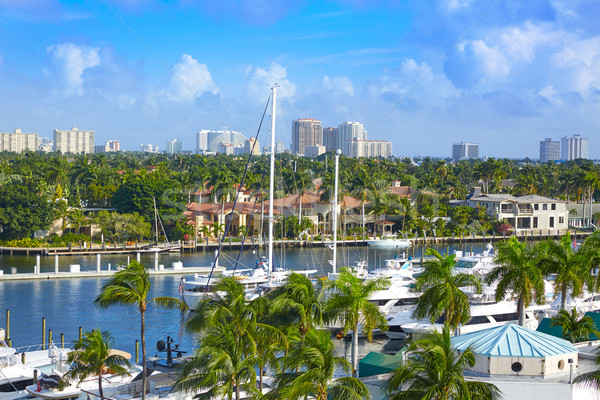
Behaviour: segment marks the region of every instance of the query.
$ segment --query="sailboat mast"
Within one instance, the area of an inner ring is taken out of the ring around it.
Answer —
[[[155,228],[156,242],[157,247],[159,243],[158,224],[158,216],[156,202],[155,197],[153,197],[154,208],[155,218]]]
[[[335,174],[334,187],[333,210],[333,219],[332,223],[333,227],[333,258],[332,262],[333,270],[333,274],[336,274],[337,252],[337,216],[338,194],[338,186],[339,164],[339,156],[341,152],[338,148],[335,155]]]
[[[274,197],[275,164],[275,135],[276,113],[276,98],[277,86],[276,84],[271,88],[272,92],[272,102],[271,125],[271,142],[270,165],[269,201],[269,209],[268,254],[268,264],[271,271],[274,271],[273,256],[273,219],[274,207],[273,208]]]

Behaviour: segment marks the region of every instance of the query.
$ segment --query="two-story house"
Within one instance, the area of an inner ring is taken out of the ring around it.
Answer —
[[[517,231],[527,231],[533,233],[548,232],[548,230],[557,230],[564,232],[568,227],[568,212],[564,201],[553,199],[547,197],[536,195],[518,196],[518,197],[507,194],[477,194],[467,200],[467,205],[474,207],[481,207],[486,210],[487,214],[494,216],[497,220],[505,221],[509,224]]]

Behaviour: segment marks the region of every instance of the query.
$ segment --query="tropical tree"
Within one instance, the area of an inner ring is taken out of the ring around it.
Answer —
[[[63,380],[68,381],[75,378],[79,383],[91,376],[95,376],[98,381],[98,387],[100,398],[104,399],[102,382],[104,373],[109,369],[115,375],[130,375],[129,370],[130,365],[128,360],[121,354],[112,351],[113,338],[108,331],[102,331],[96,329],[84,334],[81,339],[76,341],[73,350],[68,353],[67,360],[73,367],[63,376]]]
[[[433,248],[426,249],[426,255],[436,257],[432,260],[426,262],[424,271],[418,276],[415,289],[422,292],[412,316],[419,319],[428,318],[433,322],[443,315],[444,323],[454,330],[460,324],[465,324],[470,318],[470,305],[468,297],[460,288],[473,287],[477,293],[481,293],[481,282],[476,275],[461,273],[457,274],[453,272],[455,264],[455,254],[443,256]]]
[[[310,329],[321,325],[323,320],[323,315],[324,287],[321,280],[315,284],[308,278],[304,275],[293,273],[288,278],[285,284],[275,289],[269,296],[272,300],[270,311],[272,321],[279,326],[296,325],[301,336],[304,337]]]
[[[95,304],[102,308],[106,308],[115,305],[136,305],[140,311],[141,319],[141,334],[143,375],[142,382],[142,400],[145,400],[146,388],[146,352],[145,329],[145,314],[149,304],[154,304],[161,307],[176,309],[184,311],[188,308],[182,300],[170,297],[161,297],[149,298],[151,288],[150,275],[146,268],[140,263],[136,261],[132,261],[123,269],[115,273],[102,288],[100,295],[94,300]]]
[[[361,326],[363,331],[371,342],[374,328],[385,330],[387,326],[387,321],[377,306],[369,301],[369,297],[376,291],[389,287],[389,281],[382,279],[371,279],[364,281],[358,277],[348,268],[342,268],[339,275],[327,284],[331,294],[326,301],[323,317],[325,322],[342,323],[343,327],[342,332],[345,336],[351,330],[353,334],[352,341],[352,373],[355,378],[358,362],[358,336]]]
[[[575,251],[569,231],[557,242],[548,239],[544,244],[546,248],[545,253],[541,263],[545,274],[554,274],[554,296],[561,294],[561,310],[567,310],[567,300],[569,293],[574,297],[580,295],[586,282],[589,278],[590,268],[590,258],[582,251]]]
[[[283,358],[282,363],[283,372],[276,376],[276,387],[267,397],[274,399],[284,399],[297,400],[311,398],[319,400],[350,400],[371,399],[370,394],[364,383],[355,377],[344,377],[333,379],[336,369],[342,369],[347,372],[350,370],[350,365],[346,358],[335,356],[335,347],[328,332],[312,329],[307,332],[306,338],[302,341],[297,342]]]
[[[599,369],[585,373],[583,373],[575,377],[573,381],[573,385],[592,388],[596,390],[600,389],[600,369]],[[595,364],[600,364],[600,355],[598,355],[595,360]]]
[[[539,267],[543,254],[538,246],[529,249],[525,243],[520,243],[514,236],[508,240],[500,242],[497,247],[495,261],[499,265],[487,275],[487,282],[490,283],[497,281],[497,287],[495,293],[496,301],[500,301],[511,295],[517,298],[518,311],[519,317],[519,325],[524,326],[525,322],[525,309],[534,301],[540,304],[544,301],[544,286],[543,273]]]
[[[550,327],[559,326],[562,328],[562,338],[568,340],[572,343],[576,343],[588,340],[591,335],[593,334],[599,337],[600,333],[596,328],[594,321],[590,316],[585,315],[580,317],[578,312],[574,307],[570,312],[565,309],[561,309],[557,315],[551,319]]]
[[[408,361],[393,371],[387,386],[387,392],[390,400],[419,399],[445,400],[458,399],[476,399],[487,400],[500,399],[501,395],[499,390],[494,384],[464,379],[463,369],[475,366],[475,355],[470,348],[460,352],[452,348],[450,336],[450,328],[446,325],[441,333],[433,332],[414,342],[408,348]]]
[[[209,392],[216,396],[231,396],[235,393],[238,400],[241,388],[250,392],[255,384],[257,366],[260,374],[259,386],[262,386],[262,373],[267,363],[273,360],[275,354],[285,348],[287,340],[280,330],[264,322],[263,318],[268,307],[264,298],[259,298],[251,302],[247,300],[244,287],[233,278],[221,278],[214,287],[215,295],[201,301],[195,313],[188,321],[186,327],[191,332],[202,333],[203,337],[200,347],[195,356],[184,368],[178,384],[183,389],[195,388],[208,390],[206,399],[211,399]]]

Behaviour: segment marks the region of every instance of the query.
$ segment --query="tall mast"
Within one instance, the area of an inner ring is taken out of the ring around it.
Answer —
[[[153,197],[154,208],[155,218],[155,228],[156,242],[156,246],[158,246],[159,242],[158,223],[158,216],[156,202],[155,197]]]
[[[269,203],[269,209],[268,254],[268,264],[270,271],[274,271],[273,256],[273,213],[274,191],[275,169],[275,134],[276,112],[276,99],[277,83],[271,87],[272,93],[272,102],[271,125],[271,142],[270,165]]]
[[[335,155],[335,177],[333,207],[333,258],[332,262],[333,270],[333,274],[336,274],[337,250],[337,216],[338,194],[338,186],[339,164],[339,157],[342,152],[338,149]]]

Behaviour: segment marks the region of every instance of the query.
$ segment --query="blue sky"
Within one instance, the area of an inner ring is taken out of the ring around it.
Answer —
[[[326,128],[351,119],[365,124],[370,139],[392,140],[395,156],[450,156],[452,142],[467,141],[480,143],[480,156],[538,158],[540,140],[578,134],[590,138],[590,158],[600,158],[600,4],[595,0],[428,0],[424,1],[382,0],[221,0],[217,1],[167,0],[0,0],[0,131],[19,129],[50,137],[54,129],[78,128],[96,130],[96,144],[111,139],[121,140],[122,148],[136,150],[142,142],[157,144],[164,150],[167,141],[178,136],[187,150],[195,148],[195,132],[201,129],[231,129],[254,136],[272,83],[279,83],[277,140],[290,143],[292,119],[310,117],[320,119]],[[267,129],[258,137],[263,145],[269,141]]]

